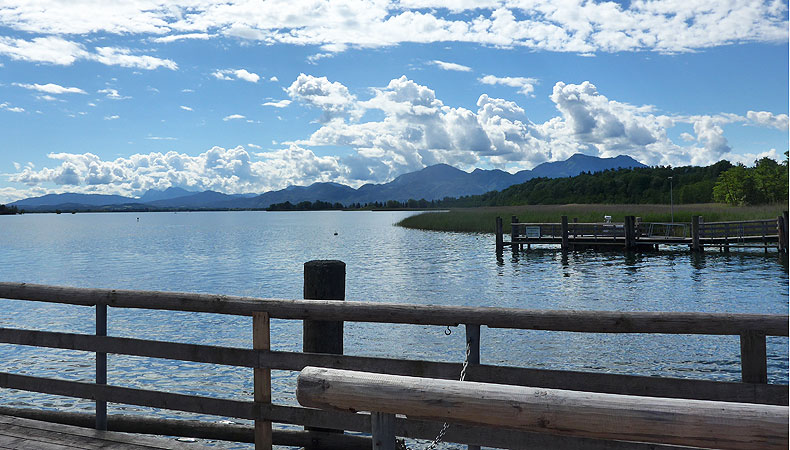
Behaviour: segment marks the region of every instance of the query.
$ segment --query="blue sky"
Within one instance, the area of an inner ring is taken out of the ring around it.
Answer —
[[[148,189],[174,186],[231,193],[260,192],[330,180],[355,186],[389,181],[397,175],[442,162],[464,169],[495,168],[513,171],[568,157],[577,152],[606,157],[627,154],[649,165],[706,165],[722,159],[749,164],[762,155],[782,160],[788,148],[788,5],[783,1],[709,0],[611,2],[468,0],[336,1],[181,1],[133,0],[121,2],[1,0],[0,5],[0,203],[52,192],[91,192],[138,196]]]

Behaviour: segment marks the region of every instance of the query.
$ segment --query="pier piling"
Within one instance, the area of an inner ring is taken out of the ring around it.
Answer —
[[[561,218],[561,247],[562,251],[569,251],[568,228],[568,216],[563,215]]]
[[[504,245],[503,240],[503,222],[501,217],[496,217],[496,226],[495,230],[496,236],[496,253],[501,254],[503,250]]]
[[[703,248],[700,244],[700,216],[692,216],[691,228],[692,238],[692,251],[697,252],[702,252]]]

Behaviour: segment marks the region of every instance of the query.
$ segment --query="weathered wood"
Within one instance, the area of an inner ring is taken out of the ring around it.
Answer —
[[[95,380],[97,384],[107,384],[107,352],[96,352],[95,357]],[[99,305],[97,304],[95,308],[95,336],[107,336],[107,305]],[[107,430],[107,404],[103,401],[95,401],[96,417],[95,429],[100,430]]]
[[[468,352],[466,380],[473,380],[469,375],[469,367],[479,366],[480,362],[480,326],[475,324],[465,324],[466,337],[466,341],[468,348]],[[480,450],[480,445],[468,445],[466,450]]]
[[[562,216],[561,219],[561,248],[564,252],[569,250],[568,225],[568,216]]]
[[[254,380],[254,399],[256,406],[267,405],[271,405],[272,398],[271,393],[271,374],[270,369],[264,368],[255,368],[253,372]],[[270,323],[268,314],[264,312],[257,312],[253,314],[253,349],[266,351],[270,350]],[[256,420],[254,424],[255,436],[255,450],[272,450],[272,421]]]
[[[498,216],[495,223],[496,243],[495,251],[498,253],[502,253],[504,248],[503,233],[503,225],[502,218]]]
[[[125,450],[184,450],[188,449],[199,450],[209,448],[198,444],[187,445],[175,441],[157,438],[138,436],[133,436],[123,433],[105,431],[60,424],[55,424],[27,418],[0,416],[0,448],[48,450],[95,450],[102,449]],[[6,446],[10,442],[14,442],[14,445]]]
[[[788,242],[787,235],[787,231],[788,225],[785,216],[777,216],[777,235],[778,233],[777,246],[779,253],[787,252]]]
[[[372,450],[395,450],[395,415],[385,413],[371,412]]]
[[[696,252],[700,252],[704,249],[700,244],[700,216],[692,216],[691,228],[692,238],[692,243],[691,247],[692,251]]]
[[[188,311],[251,316],[254,311],[267,311],[271,318],[290,319],[317,319],[365,322],[402,323],[425,325],[457,325],[463,323],[476,323],[494,328],[505,328],[606,333],[651,333],[684,334],[738,335],[746,331],[757,331],[773,336],[788,336],[788,315],[681,312],[631,312],[609,311],[541,310],[502,308],[337,301],[264,299],[203,294],[147,291],[131,291],[62,287],[17,283],[0,282],[0,298],[87,305],[104,304],[117,307]]]
[[[345,285],[346,267],[344,262],[335,260],[315,260],[304,263],[304,300],[329,300],[341,303],[345,298]],[[343,321],[317,320],[303,320],[303,352],[339,354],[343,354]],[[305,427],[305,431],[313,431],[328,432],[333,430]],[[309,450],[319,448],[311,445],[305,449]]]
[[[464,423],[479,424],[539,432],[597,438],[733,449],[786,449],[788,445],[788,411],[786,407],[676,399],[641,397],[466,382],[386,375],[323,368],[307,367],[299,374],[296,397],[302,405],[327,409],[376,411],[439,420],[445,419]]]
[[[753,332],[747,332],[740,335],[742,381],[748,383],[767,383],[767,364],[766,341],[766,335]]]
[[[428,361],[294,352],[267,351],[112,337],[97,338],[91,335],[0,328],[0,342],[5,343],[96,352],[100,350],[111,353],[246,367],[298,371],[307,366],[315,366],[436,378],[454,379],[460,374],[461,364]],[[728,382],[574,371],[566,371],[472,364],[466,372],[469,380],[506,384],[624,394],[784,405],[788,405],[788,385],[768,385]]]

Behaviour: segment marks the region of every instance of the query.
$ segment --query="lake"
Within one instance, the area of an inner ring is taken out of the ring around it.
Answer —
[[[82,287],[198,292],[261,297],[302,298],[303,262],[316,259],[340,259],[347,264],[346,299],[359,301],[559,309],[643,311],[683,311],[788,314],[788,263],[774,252],[739,251],[693,255],[686,249],[649,254],[581,252],[564,256],[557,250],[537,250],[496,260],[493,235],[428,232],[400,228],[392,225],[413,212],[333,212],[203,212],[181,213],[39,214],[0,217],[3,259],[0,269],[0,280]],[[481,363],[735,381],[740,380],[738,337],[646,335],[615,335],[484,329],[481,338]],[[109,384],[248,400],[252,397],[252,369],[109,355]],[[109,308],[109,335],[251,348],[251,319],[223,315]],[[447,337],[442,327],[346,323],[345,353],[459,362],[463,359],[464,335],[462,326]],[[93,356],[88,353],[0,345],[1,371],[86,381],[93,381]],[[0,326],[70,332],[93,333],[94,308],[1,300]],[[93,403],[81,400],[4,390],[0,402],[5,405],[47,407],[92,411]],[[768,337],[768,378],[773,383],[788,383],[788,339]],[[301,322],[276,320],[272,324],[272,348],[278,350],[301,350]],[[294,372],[273,371],[274,400],[294,404]],[[144,408],[110,404],[110,412],[151,413]],[[166,411],[165,416],[201,417]]]

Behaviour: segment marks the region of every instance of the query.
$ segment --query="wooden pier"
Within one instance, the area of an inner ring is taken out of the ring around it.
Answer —
[[[788,253],[788,212],[774,219],[718,222],[705,222],[701,216],[693,216],[690,223],[677,222],[669,223],[642,222],[639,217],[626,216],[623,223],[579,223],[576,219],[569,221],[567,216],[562,216],[560,223],[521,223],[516,216],[511,217],[509,241],[505,241],[502,218],[496,218],[496,251],[500,254],[508,246],[514,251],[530,249],[532,245],[544,245],[557,246],[564,251],[570,251],[590,249],[601,250],[623,249],[631,251],[642,251],[659,250],[661,246],[687,246],[691,251],[702,252],[711,248],[726,252],[733,248],[760,248],[766,252],[774,248],[780,253]]]
[[[361,449],[379,448],[370,437],[358,435],[387,426],[388,433],[405,438],[433,439],[442,427],[442,419],[431,414],[394,416],[382,422],[377,412],[336,411],[278,404],[272,399],[270,370],[302,371],[306,366],[428,379],[456,380],[463,368],[467,381],[541,390],[558,390],[624,396],[655,399],[681,399],[691,405],[696,401],[728,403],[727,409],[767,411],[765,420],[783,420],[771,409],[760,405],[781,406],[786,413],[789,394],[788,386],[767,383],[767,336],[788,337],[788,315],[675,312],[564,311],[344,301],[345,265],[338,260],[305,263],[305,299],[271,299],[203,294],[63,287],[0,282],[0,298],[83,306],[96,310],[96,334],[53,332],[43,320],[38,330],[0,327],[0,343],[96,353],[96,382],[76,381],[0,371],[0,387],[95,401],[97,414],[24,409],[4,406],[0,413],[110,430],[255,443],[256,449],[270,449],[273,444],[310,448]],[[483,327],[582,333],[697,334],[740,338],[742,382],[732,382],[520,367],[479,363],[486,347],[479,330]],[[106,353],[253,368],[254,390],[249,399],[207,397],[120,386],[108,378],[102,356]],[[448,442],[499,448],[549,448],[561,450],[679,449],[699,442],[671,436],[664,422],[653,420],[650,439],[621,435],[616,413],[598,435],[570,430],[558,433],[549,426],[529,429],[465,420],[463,426],[450,426],[443,439]],[[254,348],[237,348],[106,336],[106,323],[120,307],[249,316]],[[366,322],[453,327],[463,325],[468,364],[346,355],[342,340],[344,322]],[[108,402],[254,421],[254,426],[123,414],[105,414]],[[302,321],[306,329],[304,351],[275,351],[270,348],[269,319]],[[786,445],[786,428],[778,427],[768,438]],[[281,429],[271,424],[299,425],[305,430]]]

